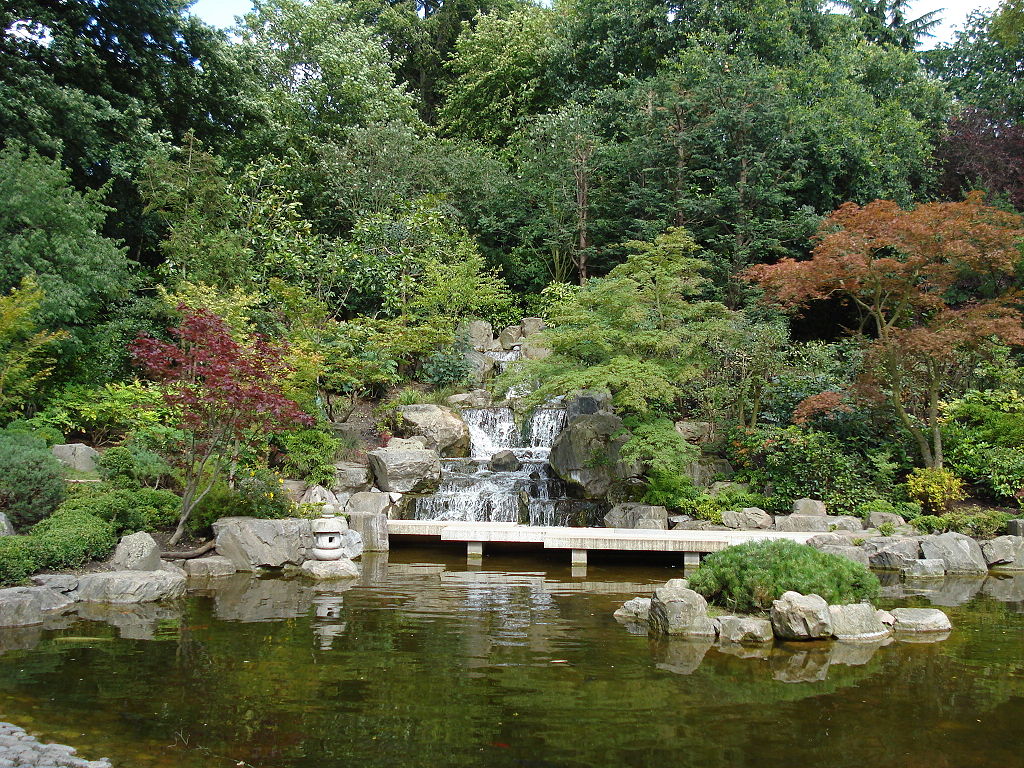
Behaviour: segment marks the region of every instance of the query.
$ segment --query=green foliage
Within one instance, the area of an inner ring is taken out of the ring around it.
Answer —
[[[786,540],[743,543],[709,555],[690,578],[690,586],[711,602],[741,612],[766,611],[785,591],[795,591],[805,595],[818,594],[830,604],[843,604],[875,600],[881,591],[878,579],[864,566],[837,555],[828,554],[802,544]]]
[[[885,499],[875,498],[857,505],[852,514],[859,516],[866,520],[875,512],[887,513],[900,515],[909,522],[921,515],[921,505],[913,502],[894,502]]]
[[[0,537],[0,585],[8,586],[20,583],[39,568],[36,549],[29,536],[15,535]]]
[[[114,549],[118,540],[117,527],[101,517],[82,509],[60,508],[52,515],[34,526],[29,537],[34,546],[37,567],[58,569],[78,567],[88,560],[104,557]]]
[[[1024,398],[1017,389],[1008,388],[995,390],[972,390],[946,406],[946,420],[943,426],[943,435],[948,446],[946,453],[948,464],[957,474],[977,484],[995,499],[1020,501],[1024,499]]]
[[[82,434],[92,445],[102,445],[135,431],[144,431],[160,427],[168,423],[170,414],[159,387],[137,381],[107,383],[100,386],[70,385],[49,400],[46,408],[28,421],[37,428],[45,426],[56,428],[65,434]]]
[[[282,479],[269,471],[259,470],[237,479],[234,490],[225,482],[215,483],[211,489],[195,507],[189,521],[189,529],[194,532],[207,531],[220,517],[242,516],[266,519],[278,519],[291,516],[295,507],[282,488]]]
[[[302,479],[313,485],[331,486],[334,480],[334,463],[337,459],[340,448],[339,442],[334,436],[322,429],[300,429],[276,435],[274,439],[285,454],[284,471],[288,477]]]
[[[156,487],[174,477],[174,470],[165,460],[155,453],[133,441],[106,450],[101,455],[97,463],[100,477],[113,487],[133,489],[143,485]]]
[[[946,513],[941,515],[923,515],[912,520],[911,524],[920,531],[927,534],[947,532],[954,532],[977,537],[990,537],[1005,533],[1007,522],[1014,516],[997,510],[987,510],[975,507]]]
[[[65,487],[63,469],[43,440],[24,433],[0,432],[0,466],[3,470],[0,474],[0,511],[4,512],[16,528],[24,528],[52,513],[65,498]]]
[[[736,431],[730,437],[728,448],[730,459],[744,477],[756,487],[762,488],[769,497],[767,501],[769,511],[782,512],[791,507],[793,500],[808,497],[821,499],[833,513],[850,513],[861,503],[879,496],[879,490],[873,483],[862,458],[846,450],[834,436],[821,432],[794,427],[783,428],[763,427]]]
[[[940,514],[949,508],[952,504],[965,498],[967,494],[963,481],[950,470],[943,468],[916,468],[907,476],[906,489],[909,497],[921,504],[922,509],[929,515]]]
[[[30,277],[24,277],[18,287],[13,288],[7,296],[0,296],[0,418],[10,416],[25,404],[50,374],[51,346],[62,338],[62,334],[49,332],[40,329],[35,317],[44,296]]]
[[[153,531],[168,527],[176,522],[181,505],[181,499],[171,491],[146,488],[113,488],[102,485],[82,490],[59,507],[58,512],[88,513],[108,522],[116,534],[131,533],[142,530]]]
[[[670,419],[627,417],[624,423],[630,434],[629,440],[622,446],[621,453],[624,459],[641,463],[654,472],[664,475],[681,472],[685,467],[699,457],[700,449],[687,442],[675,429],[674,424]]]
[[[471,363],[466,358],[467,346],[458,344],[449,349],[434,353],[424,361],[421,367],[421,375],[423,380],[436,388],[453,387],[465,383],[472,369]]]

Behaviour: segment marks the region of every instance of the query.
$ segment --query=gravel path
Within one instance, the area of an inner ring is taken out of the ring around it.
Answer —
[[[0,722],[0,768],[111,768],[111,763],[106,758],[92,762],[75,756],[76,751],[73,747],[62,745],[41,743],[23,729],[11,724]]]

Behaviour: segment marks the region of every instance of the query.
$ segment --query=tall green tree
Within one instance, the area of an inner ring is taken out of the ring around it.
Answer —
[[[870,42],[894,45],[909,51],[914,50],[922,39],[935,37],[933,30],[943,22],[940,15],[942,9],[927,12],[915,18],[911,18],[908,14],[910,4],[909,0],[835,0],[835,4],[848,10],[851,16],[859,22],[863,34]]]

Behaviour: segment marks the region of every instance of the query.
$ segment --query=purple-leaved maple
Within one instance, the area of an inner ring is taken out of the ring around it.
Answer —
[[[170,331],[175,341],[164,341],[144,335],[138,337],[129,347],[134,360],[150,377],[164,385],[164,400],[175,416],[183,437],[171,446],[169,459],[181,469],[183,489],[181,511],[176,529],[169,542],[172,546],[178,542],[195,507],[223,475],[225,468],[245,447],[258,447],[268,435],[315,422],[285,395],[281,383],[289,371],[283,362],[284,349],[259,337],[243,344],[233,339],[226,323],[215,313],[178,306],[183,320]]]

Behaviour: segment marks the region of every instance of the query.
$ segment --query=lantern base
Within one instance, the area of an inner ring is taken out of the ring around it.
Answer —
[[[310,553],[314,559],[320,561],[336,561],[346,557],[345,550],[341,547],[334,549],[313,548]]]

